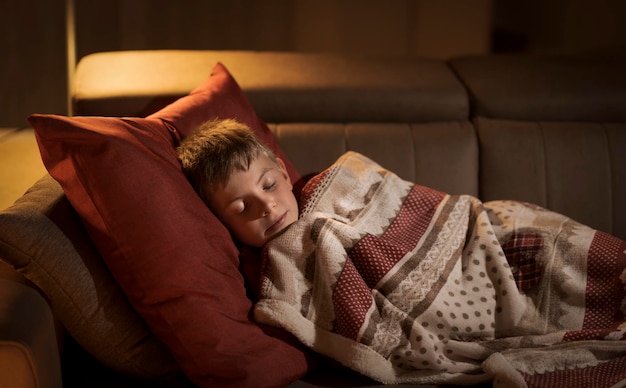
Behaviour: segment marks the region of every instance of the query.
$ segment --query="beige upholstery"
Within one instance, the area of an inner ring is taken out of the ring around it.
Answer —
[[[449,64],[468,89],[473,116],[529,121],[575,121],[620,122],[626,121],[626,111],[623,106],[626,99],[626,57],[610,58],[590,56],[585,57],[530,56],[510,55],[499,56],[474,56],[452,59]]]
[[[479,56],[453,59],[451,66],[468,89],[472,108],[472,117],[477,133],[480,151],[480,195],[483,200],[510,199],[529,201],[567,215],[592,227],[626,238],[626,207],[622,199],[626,197],[626,67],[626,59],[504,56],[486,57]]]
[[[337,123],[303,124],[291,123],[271,125],[281,146],[295,166],[303,174],[317,173],[327,167],[342,154],[349,150],[357,151],[369,156],[385,167],[395,172],[403,178],[450,193],[459,194],[465,193],[478,195],[478,149],[473,127],[469,122],[446,121],[431,123],[355,123],[341,124]]]
[[[398,60],[348,57],[336,55],[264,52],[208,51],[178,51],[164,50],[143,52],[111,52],[94,54],[85,58],[79,63],[75,77],[74,97],[75,115],[142,116],[157,110],[168,102],[186,94],[209,76],[210,70],[217,61],[223,63],[235,77],[259,115],[266,121],[296,122],[355,121],[365,122],[378,121],[405,122],[416,121],[457,120],[466,118],[469,110],[464,88],[442,61],[418,59]]]
[[[626,193],[624,185],[624,159],[626,124],[608,124],[581,122],[535,122],[500,120],[477,118],[476,123],[481,146],[481,164],[482,176],[480,193],[485,200],[507,198],[528,201],[571,216],[581,222],[622,236],[626,235],[623,198]],[[503,154],[502,149],[510,150]]]
[[[53,317],[49,306],[39,293],[32,288],[19,282],[0,278],[0,387],[31,388],[53,388],[62,386],[60,360]]]

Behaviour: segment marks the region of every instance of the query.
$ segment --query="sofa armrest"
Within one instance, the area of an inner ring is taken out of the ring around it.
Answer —
[[[26,285],[9,279],[0,279],[0,387],[62,387],[61,368],[56,333],[52,313],[47,303],[37,291]]]

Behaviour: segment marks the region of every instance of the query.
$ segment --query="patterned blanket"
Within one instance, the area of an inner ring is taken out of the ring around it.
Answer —
[[[564,216],[530,204],[511,201],[481,202],[472,196],[447,194],[403,180],[360,154],[349,152],[307,184],[302,196],[301,219],[268,244],[264,250],[260,301],[255,306],[256,320],[285,328],[310,348],[382,383],[469,384],[493,381],[496,387],[609,387],[626,385],[625,296],[626,242],[580,224]]]

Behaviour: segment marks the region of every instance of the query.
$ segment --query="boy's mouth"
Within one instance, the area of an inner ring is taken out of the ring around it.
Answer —
[[[287,212],[285,212],[279,217],[273,223],[266,231],[266,235],[271,235],[278,231],[282,226],[284,224],[287,217]]]

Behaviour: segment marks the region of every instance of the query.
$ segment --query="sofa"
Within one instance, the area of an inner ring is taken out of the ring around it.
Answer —
[[[251,316],[250,279],[254,277],[256,253],[237,246],[193,194],[175,164],[174,146],[202,121],[214,117],[235,117],[250,125],[275,151],[289,161],[290,176],[299,182],[321,171],[349,149],[363,153],[405,179],[451,194],[470,194],[483,200],[506,199],[531,202],[626,240],[626,127],[626,58],[501,55],[466,56],[444,60],[417,58],[381,58],[305,53],[229,51],[160,50],[108,52],[87,55],[78,63],[71,91],[73,117],[39,114],[30,117],[49,175],[44,176],[12,206],[0,212],[0,386],[14,387],[133,386],[362,386],[379,384],[303,348],[294,337],[276,328],[257,325]],[[492,378],[485,376],[479,383],[489,386]]]

